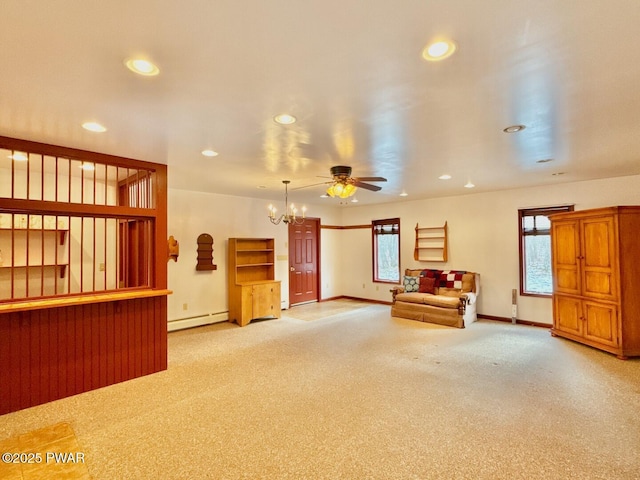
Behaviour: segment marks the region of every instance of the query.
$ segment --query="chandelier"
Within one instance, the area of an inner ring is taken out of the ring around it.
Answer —
[[[271,222],[276,225],[283,221],[286,224],[303,224],[305,217],[306,207],[302,206],[302,217],[296,217],[297,209],[293,203],[288,204],[288,188],[289,180],[283,180],[282,182],[285,186],[285,212],[276,218],[276,213],[277,209],[272,205],[268,205],[269,212],[268,216]]]

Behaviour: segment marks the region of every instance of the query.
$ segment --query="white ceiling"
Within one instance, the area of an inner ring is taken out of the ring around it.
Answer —
[[[262,198],[280,198],[283,179],[290,179],[292,188],[318,183],[332,165],[351,165],[355,176],[384,176],[389,180],[378,193],[358,190],[359,204],[398,201],[403,190],[413,199],[634,174],[640,174],[640,0],[397,0],[105,0],[0,0],[0,134],[169,164],[170,187]],[[426,62],[420,57],[424,45],[439,35],[455,40],[458,52],[443,62]],[[140,77],[125,69],[124,60],[137,54],[153,60],[161,70],[158,77]],[[338,202],[319,198],[324,189],[318,186],[293,192],[297,203]],[[273,115],[284,112],[295,115],[299,122],[286,128],[273,123]],[[99,121],[109,129],[103,134],[88,133],[79,126],[87,120]],[[504,134],[502,129],[513,124],[527,125],[522,133]],[[199,153],[208,147],[221,154],[209,159]],[[442,173],[452,174],[452,180],[438,180]],[[462,187],[469,180],[477,186],[472,190]]]

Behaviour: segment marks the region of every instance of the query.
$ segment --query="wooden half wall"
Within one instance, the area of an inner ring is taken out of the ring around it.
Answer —
[[[0,167],[4,184],[0,181],[0,213],[5,221],[0,229],[4,236],[4,259],[0,287],[10,284],[12,288],[0,290],[0,415],[164,370],[167,366],[167,295],[171,293],[167,288],[167,165],[154,163],[0,136]],[[29,289],[30,272],[43,284],[50,269],[45,269],[45,253],[52,248],[61,250],[54,255],[56,269],[62,265],[67,289]],[[146,234],[136,236],[134,246],[128,249],[120,227],[118,238],[109,244],[105,226],[103,246],[96,227],[102,221],[115,225],[144,224]],[[58,231],[60,218],[65,222],[66,250],[43,240],[39,244],[42,254],[30,256],[30,240],[50,231]],[[21,264],[16,253],[22,247],[26,260]],[[13,288],[23,276],[25,288]],[[116,272],[112,282],[107,282],[107,272]],[[24,225],[14,223],[17,217],[25,217]],[[106,279],[102,283],[95,281],[101,274]],[[25,239],[24,247],[14,239]],[[85,172],[86,162],[94,167]]]
[[[165,291],[163,295],[4,313],[0,315],[0,415],[106,386],[167,369],[167,299]]]

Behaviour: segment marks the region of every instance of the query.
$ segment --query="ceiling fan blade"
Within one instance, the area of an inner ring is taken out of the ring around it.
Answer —
[[[291,191],[296,190],[298,190],[311,187],[320,185],[324,185],[329,184],[334,182],[332,181],[326,181],[328,182],[324,182],[307,185],[290,189]]]
[[[367,183],[364,183],[359,181],[355,181],[354,184],[357,187],[365,189],[372,191],[377,191],[381,190],[381,187],[376,185],[372,185]]]
[[[368,181],[385,182],[388,180],[387,179],[383,177],[357,177],[357,180],[360,181]]]

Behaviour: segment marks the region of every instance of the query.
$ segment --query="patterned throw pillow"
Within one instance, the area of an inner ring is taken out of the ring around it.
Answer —
[[[465,272],[466,271],[443,271],[440,277],[439,287],[445,287],[449,288],[462,289],[462,278]]]
[[[435,292],[435,278],[429,277],[420,277],[419,280],[419,290],[417,290],[421,293],[427,293],[434,294]]]
[[[424,269],[420,274],[420,276],[434,278],[437,284],[437,282],[443,272],[441,270],[431,269]]]
[[[408,276],[404,276],[404,291],[407,292],[418,292],[419,288],[419,278],[421,277]]]

